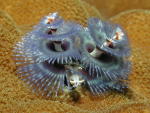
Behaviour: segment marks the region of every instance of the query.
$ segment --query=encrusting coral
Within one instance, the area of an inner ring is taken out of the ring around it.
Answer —
[[[82,0],[85,1],[94,6],[100,11],[102,16],[106,18],[109,18],[116,15],[121,12],[128,11],[126,10],[141,9],[150,9],[150,1],[148,0],[140,1],[142,0],[131,0],[133,1],[127,0],[104,0],[106,1],[100,0]]]
[[[150,33],[149,29],[150,25],[150,12],[143,10],[136,10],[124,13],[113,18],[111,20],[122,25],[127,32],[130,38],[132,49],[132,55],[131,59],[133,63],[133,71],[130,77],[129,85],[132,92],[129,96],[127,95],[122,95],[115,93],[111,94],[107,94],[101,97],[90,97],[90,94],[84,92],[81,96],[80,100],[76,103],[68,101],[63,102],[57,101],[53,101],[49,99],[45,99],[37,96],[31,93],[31,92],[28,88],[24,87],[24,85],[17,77],[15,73],[15,67],[13,61],[11,57],[12,46],[16,43],[23,34],[19,31],[14,22],[6,13],[1,12],[0,18],[2,26],[0,26],[1,30],[0,41],[0,62],[2,62],[0,65],[0,107],[0,112],[9,113],[13,112],[18,113],[22,112],[31,113],[52,113],[50,112],[57,113],[69,112],[78,113],[89,113],[93,112],[96,113],[104,112],[108,113],[109,112],[124,113],[128,112],[137,113],[143,113],[150,112],[149,105],[150,91],[149,84],[150,80],[149,73],[150,72],[149,67],[150,62],[149,60],[150,54],[148,54],[149,50],[150,49],[148,45],[150,42],[149,38]],[[34,17],[30,18],[30,25],[33,21],[37,22],[39,18],[46,14],[37,13],[38,18],[34,19]],[[17,9],[14,5],[12,9],[12,6],[6,8],[12,11],[11,16],[17,19],[17,13],[13,13],[13,8]],[[20,25],[28,23],[25,19],[30,15],[23,14],[27,16],[22,17],[22,20],[20,21]],[[87,17],[81,16],[75,21],[81,20],[80,22],[84,24]],[[28,4],[21,9],[23,13],[32,8],[28,8]],[[39,6],[41,5],[36,3],[31,5]],[[50,13],[48,10],[44,12]],[[19,18],[17,22],[19,23]],[[73,6],[76,7],[76,5]],[[21,0],[20,3],[21,4]]]
[[[3,9],[9,13],[17,24],[22,25],[36,25],[34,24],[38,23],[39,19],[44,16],[57,11],[58,13],[64,17],[64,19],[74,20],[78,21],[78,23],[86,24],[87,17],[88,18],[92,16],[99,17],[100,17],[100,15],[94,7],[88,8],[89,6],[90,5],[85,2],[80,0],[47,0],[44,2],[40,0],[35,0],[37,1],[31,0],[27,0],[23,2],[21,1],[12,2],[12,4],[8,3],[7,7],[3,8]]]
[[[115,22],[120,23],[121,25],[125,27],[128,32],[128,35],[134,38],[130,38],[130,40],[132,48],[132,55],[131,59],[133,62],[133,69],[132,76],[129,76],[133,79],[131,79],[131,83],[137,83],[135,84],[133,86],[133,90],[137,93],[144,97],[150,97],[150,90],[148,84],[150,81],[150,73],[149,75],[150,69],[148,68],[150,65],[150,54],[147,52],[150,51],[149,43],[150,43],[150,22],[149,23],[150,17],[150,11],[148,10],[131,10],[133,11],[128,11],[119,15],[115,16],[110,19],[114,21]],[[128,22],[125,20],[127,19],[131,20]],[[140,90],[140,88],[145,88],[142,90],[142,89]],[[136,87],[136,84],[137,86],[139,87]],[[138,85],[137,84],[141,84],[139,85]],[[141,91],[143,92],[138,92]],[[142,26],[144,27],[141,27]],[[132,84],[131,85],[132,87]]]
[[[12,51],[12,45],[15,44],[16,36],[17,38],[20,34],[20,33],[19,29],[16,27],[15,23],[10,16],[6,13],[2,11],[0,11],[0,42],[2,42],[2,44],[0,46],[0,55],[2,58],[0,58],[0,66],[3,66],[9,70],[13,71],[15,67],[14,65],[13,67],[13,61],[10,60],[12,55],[11,52],[12,54],[11,49]],[[3,59],[3,57],[4,57],[6,58]],[[10,38],[5,38],[8,37]]]

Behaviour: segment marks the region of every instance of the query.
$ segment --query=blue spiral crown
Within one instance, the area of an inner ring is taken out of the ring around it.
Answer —
[[[122,28],[118,25],[109,23],[96,18],[90,18],[88,21],[88,26],[84,27],[76,23],[68,21],[63,20],[57,12],[48,15],[43,18],[38,25],[34,26],[32,31],[23,36],[20,42],[17,43],[14,48],[14,58],[16,62],[17,66],[17,72],[20,78],[28,84],[33,90],[35,92],[44,96],[55,96],[59,95],[63,93],[66,88],[71,91],[80,86],[86,86],[89,91],[94,95],[98,95],[104,92],[114,89],[123,92],[126,87],[127,89],[127,83],[123,82],[123,81],[128,79],[128,76],[130,71],[131,65],[127,58],[130,56],[130,50],[128,38],[126,34]]]

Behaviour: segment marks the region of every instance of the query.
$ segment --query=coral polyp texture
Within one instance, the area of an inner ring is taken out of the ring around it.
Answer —
[[[17,65],[17,72],[20,78],[28,84],[32,88],[34,92],[43,96],[50,97],[61,95],[66,90],[70,91],[75,90],[78,86],[86,88],[94,95],[99,95],[104,92],[111,90],[116,90],[122,92],[127,88],[127,81],[131,66],[130,61],[127,59],[130,55],[130,48],[127,36],[123,29],[118,25],[103,21],[97,18],[90,18],[88,21],[88,26],[86,27],[70,21],[65,20],[56,12],[44,17],[39,23],[38,25],[34,26],[32,31],[23,36],[20,42],[17,43],[14,48],[14,59]]]

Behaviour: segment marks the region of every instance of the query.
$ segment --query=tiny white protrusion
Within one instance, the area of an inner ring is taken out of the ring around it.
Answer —
[[[122,40],[124,35],[123,31],[119,28],[117,28],[115,36],[114,35],[113,39]]]
[[[93,51],[89,54],[94,57],[96,57],[100,56],[103,52],[104,51],[99,50],[96,48],[95,47],[94,51]]]
[[[72,75],[70,78],[70,82],[72,86],[73,84],[73,87],[77,87],[83,83],[84,81],[84,79],[80,79],[82,78],[80,76],[75,74],[76,75]]]
[[[49,23],[53,22],[55,19],[59,17],[58,12],[54,12],[56,13],[51,13],[47,16],[46,17],[45,22],[46,24]]]

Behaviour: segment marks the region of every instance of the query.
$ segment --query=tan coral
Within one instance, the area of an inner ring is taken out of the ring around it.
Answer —
[[[132,53],[131,60],[133,64],[132,68],[132,73],[130,77],[130,87],[134,94],[138,95],[138,96],[143,98],[143,101],[146,101],[148,107],[150,106],[150,102],[149,104],[150,98],[150,85],[149,87],[150,79],[150,58],[149,60],[150,56],[149,50],[150,52],[150,45],[149,47],[150,41],[150,19],[150,11],[148,10],[133,10],[125,12],[119,14],[119,15],[112,17],[111,20],[122,25],[128,32],[128,36],[129,34],[132,49]],[[137,104],[137,108],[134,109],[138,109],[138,105]],[[132,107],[132,111],[134,110]],[[146,109],[150,111],[150,110],[146,108]],[[141,112],[139,111],[137,110],[137,112]],[[138,102],[136,103],[138,104]],[[143,112],[145,112],[144,110]]]
[[[13,17],[17,24],[22,25],[32,25],[38,22],[40,18],[50,13],[58,11],[62,17],[63,16],[66,19],[72,20],[76,20],[77,21],[81,24],[86,24],[86,21],[87,19],[90,15],[99,16],[97,12],[95,13],[96,9],[92,8],[90,12],[88,12],[86,7],[87,5],[87,4],[82,2],[79,0],[45,0],[44,2],[41,0],[28,0],[24,1],[16,1],[16,3],[14,3],[4,8],[4,10],[5,10]]]
[[[29,89],[25,87],[22,81],[18,79],[14,71],[15,68],[13,64],[13,60],[10,58],[12,47],[16,40],[20,38],[20,34],[16,27],[12,19],[9,19],[9,16],[5,16],[5,13],[0,17],[1,23],[5,23],[0,27],[3,32],[0,36],[1,37],[0,41],[0,45],[4,48],[0,49],[1,55],[0,57],[1,61],[11,61],[7,63],[2,63],[0,66],[0,112],[5,113],[13,113],[11,112],[20,113],[24,112],[27,113],[62,113],[66,112],[79,113],[85,113],[116,112],[124,113],[125,112],[136,112],[141,113],[145,112],[150,112],[149,108],[149,92],[150,90],[148,85],[150,79],[148,75],[150,71],[148,68],[149,64],[149,55],[148,53],[150,48],[144,48],[144,46],[150,43],[148,38],[150,33],[149,29],[150,25],[149,19],[150,15],[149,11],[131,11],[112,18],[112,21],[119,23],[126,29],[130,37],[131,43],[133,50],[133,54],[131,58],[133,62],[133,71],[130,77],[130,84],[132,92],[131,96],[123,95],[115,93],[104,95],[106,96],[96,97],[91,96],[85,92],[85,93],[81,94],[81,99],[75,103],[71,101],[66,101],[62,102],[58,101],[60,100],[54,101],[40,97],[39,97],[32,93]],[[21,25],[27,23],[26,17],[19,17],[19,19],[17,13],[13,12],[19,8],[14,8],[14,10],[9,7],[9,11],[13,17]],[[40,17],[46,13],[40,13],[36,12],[35,17],[36,13],[38,16],[34,18],[30,16],[28,20],[37,22]],[[77,19],[73,17],[72,18],[84,24],[87,17],[86,14]],[[32,5],[34,6],[39,5],[35,3],[35,4],[30,5],[29,8],[32,8]],[[28,8],[25,2],[24,11]],[[4,40],[7,40],[7,43],[4,43]],[[9,22],[13,24],[8,24],[8,28],[7,25]],[[8,29],[13,27],[13,30]],[[21,22],[18,20],[22,18]],[[5,31],[9,31],[10,35],[9,33]],[[74,12],[72,12],[74,15],[75,16]],[[63,13],[62,17],[65,14]],[[20,8],[22,12],[22,9]],[[42,3],[41,6],[42,8]]]
[[[150,86],[148,85],[150,82],[150,58],[149,60],[150,56],[149,50],[150,52],[150,45],[149,47],[150,41],[150,21],[149,23],[150,17],[150,11],[146,10],[131,10],[133,11],[128,11],[120,14],[117,16],[111,18],[114,22],[119,23],[128,31],[129,31],[128,34],[130,38],[132,49],[132,55],[131,59],[133,63],[133,70],[132,75],[130,78],[132,83],[135,83],[130,85],[132,85],[132,89],[137,93],[142,96],[145,97],[150,100]]]
[[[105,18],[109,18],[121,12],[122,12],[133,9],[150,9],[150,0],[104,0],[106,1],[102,0],[83,0],[94,6],[101,12],[102,16],[107,17]]]
[[[16,26],[15,23],[10,16],[6,13],[2,11],[0,11],[0,24],[1,22],[0,29],[0,54],[1,58],[0,59],[0,66],[3,66],[9,70],[14,70],[15,68],[14,64],[13,66],[13,61],[11,60],[12,54],[12,47],[14,43],[15,43],[18,36],[19,36],[20,32]]]

